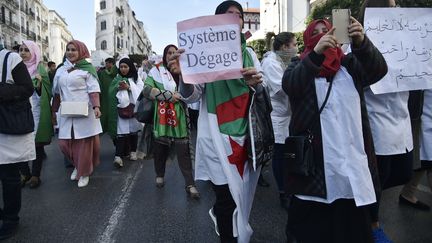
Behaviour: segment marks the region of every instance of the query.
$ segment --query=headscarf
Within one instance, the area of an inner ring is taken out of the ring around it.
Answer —
[[[86,58],[90,58],[90,55],[88,50],[86,46],[83,42],[77,40],[73,40],[69,42],[68,42],[66,46],[70,45],[68,44],[73,44],[76,48],[78,52],[78,61],[75,63],[74,68],[86,71],[88,72],[97,79],[98,79],[97,71],[93,65],[85,60]]]
[[[134,64],[131,59],[127,58],[122,58],[119,62],[119,66],[123,63],[129,66],[129,72],[125,75],[122,74],[120,70],[119,71],[120,76],[127,78],[133,78],[134,81],[137,81],[138,77],[137,69],[136,68]]]
[[[163,65],[171,74],[171,75],[174,79],[177,84],[178,84],[179,79],[179,75],[171,72],[168,67],[168,60],[166,58],[166,54],[167,56],[168,50],[172,47],[173,47],[177,50],[178,50],[177,46],[176,46],[172,44],[168,44],[164,49],[162,59]]]
[[[78,61],[86,58],[90,58],[90,54],[86,46],[83,42],[77,40],[73,40],[69,42],[68,42],[66,46],[70,44],[73,44],[76,48],[78,52]]]
[[[344,55],[343,51],[339,48],[330,48],[326,49],[323,53],[325,57],[325,59],[321,67],[321,70],[318,76],[323,77],[333,77],[340,68],[341,64],[341,60],[343,59]],[[303,36],[305,47],[305,51],[301,54],[300,58],[303,59],[311,52],[325,33],[313,35],[313,31],[318,23],[323,23],[327,28],[329,30],[333,27],[327,20],[321,19],[319,20],[315,20],[309,24],[305,31],[304,30]]]
[[[236,1],[231,0],[227,0],[218,5],[218,6],[215,11],[215,14],[225,14],[227,11],[231,6],[235,6],[241,13],[243,22],[244,22],[244,12],[242,6]]]
[[[39,62],[41,61],[41,52],[39,46],[34,42],[29,40],[25,40],[24,42],[23,40],[23,44],[27,46],[31,55],[31,56],[30,60],[24,62],[31,77],[33,77],[38,74],[38,70],[37,70]]]

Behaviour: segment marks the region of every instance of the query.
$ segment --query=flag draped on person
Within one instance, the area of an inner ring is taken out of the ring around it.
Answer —
[[[205,84],[205,97],[200,112],[200,116],[204,116],[200,125],[200,129],[197,140],[197,154],[196,161],[204,160],[209,157],[208,152],[198,148],[214,148],[213,153],[216,153],[217,159],[221,164],[223,172],[227,180],[231,194],[237,206],[233,214],[233,231],[234,237],[238,237],[238,242],[249,242],[251,236],[253,232],[248,222],[250,212],[257,182],[260,172],[260,168],[254,170],[252,163],[248,162],[247,142],[253,144],[253,136],[250,136],[250,126],[251,122],[249,112],[250,101],[253,97],[244,79],[235,79],[231,80],[221,80],[211,83]],[[243,67],[254,67],[253,59],[246,47],[243,35],[242,37],[242,45]]]

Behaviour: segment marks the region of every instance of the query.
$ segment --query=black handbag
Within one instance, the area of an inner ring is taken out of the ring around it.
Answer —
[[[33,116],[30,103],[29,98],[22,100],[11,101],[5,102],[0,102],[0,133],[5,134],[18,135],[27,134],[34,131],[34,123]],[[7,64],[7,60],[10,52],[5,55],[3,64],[2,75],[2,83],[6,84]]]
[[[251,121],[250,125],[252,129],[254,137],[254,149],[256,150],[252,151],[251,144],[247,142],[248,157],[249,161],[253,162],[255,156],[256,166],[257,167],[261,165],[264,166],[269,164],[273,157],[274,143],[274,135],[272,122],[271,117],[272,107],[270,97],[265,87],[261,85],[257,85],[254,94],[254,98],[250,107]]]
[[[331,79],[329,87],[327,91],[325,99],[319,110],[317,117],[313,121],[311,127],[307,130],[307,134],[303,135],[294,136],[290,136],[286,138],[283,151],[284,151],[282,156],[285,162],[284,165],[284,174],[287,175],[291,174],[303,176],[309,176],[314,168],[314,160],[313,139],[314,137],[312,132],[314,128],[318,122],[319,116],[324,108],[328,100],[329,96],[333,83]]]
[[[133,118],[134,116],[134,109],[135,105],[131,103],[129,105],[123,108],[117,107],[119,117],[126,119]]]
[[[153,124],[154,114],[154,101],[147,98],[143,96],[142,92],[138,97],[137,101],[137,105],[135,106],[134,115],[136,119],[140,122],[147,124]]]

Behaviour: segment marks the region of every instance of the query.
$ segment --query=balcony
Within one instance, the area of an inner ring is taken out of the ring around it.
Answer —
[[[10,27],[17,31],[21,30],[20,29],[19,24],[17,23],[12,22],[10,25]]]

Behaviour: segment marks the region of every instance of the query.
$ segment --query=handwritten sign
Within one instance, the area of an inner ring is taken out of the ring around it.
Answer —
[[[387,63],[389,70],[388,74],[381,80],[370,87],[375,94],[432,88],[432,8],[366,8],[364,27],[367,35],[383,55]]]
[[[212,82],[218,80],[242,78],[240,71],[242,65],[241,36],[239,19],[237,15],[229,14],[206,16],[187,20],[177,23],[178,37],[178,44],[179,48],[184,48],[185,52],[181,55],[179,61],[182,72],[182,76],[185,83],[191,83],[195,84]]]

